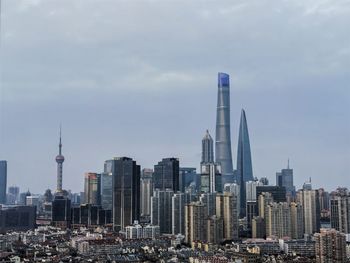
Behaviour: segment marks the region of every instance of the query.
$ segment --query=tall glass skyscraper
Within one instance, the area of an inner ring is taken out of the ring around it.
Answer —
[[[213,140],[211,136],[210,135],[208,130],[206,130],[206,133],[202,140],[202,158],[201,163],[210,163],[214,162],[214,153]]]
[[[232,154],[231,147],[230,124],[230,92],[229,75],[225,73],[218,73],[218,92],[217,105],[216,128],[216,132],[215,153],[216,163],[221,164],[222,174],[222,178],[223,184],[233,182],[233,171]]]
[[[163,158],[162,161],[158,162],[154,167],[153,179],[154,189],[164,190],[169,189],[173,190],[175,192],[180,190],[179,187],[179,159],[175,158]]]
[[[121,157],[119,158],[114,158],[112,167],[113,171],[113,226],[115,231],[124,230],[126,226],[133,224],[134,220],[139,220],[140,214],[140,166],[135,163],[137,162],[127,157]],[[106,165],[107,165],[111,162],[107,162]]]
[[[6,202],[6,197],[7,179],[7,163],[5,160],[1,160],[0,163],[0,204],[5,204]]]
[[[237,160],[237,180],[240,185],[240,190],[241,196],[240,201],[241,203],[240,208],[241,206],[240,213],[243,217],[245,213],[246,201],[246,182],[253,181],[253,175],[251,155],[250,145],[246,115],[244,109],[242,109],[240,122],[239,135],[238,143]]]

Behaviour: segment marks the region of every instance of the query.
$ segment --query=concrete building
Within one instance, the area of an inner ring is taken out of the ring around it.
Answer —
[[[173,190],[168,189],[164,191],[156,189],[153,194],[151,198],[151,223],[154,225],[159,225],[161,234],[172,234],[172,225],[173,227],[172,218],[172,214],[173,210],[172,203],[172,198],[174,194]]]
[[[290,212],[291,220],[290,224],[291,232],[291,238],[294,239],[299,239],[303,238],[304,233],[303,214],[303,208],[301,204],[299,203],[292,202],[291,204],[290,202]]]
[[[273,202],[268,205],[265,217],[266,219],[266,236],[269,237],[275,237],[280,238],[287,237],[291,237],[291,228],[290,224],[291,220],[290,209],[289,204],[285,202],[281,203],[277,203]]]
[[[297,202],[301,204],[303,208],[303,212],[304,232],[306,234],[311,235],[317,232],[319,232],[320,226],[320,212],[318,199],[318,191],[316,190],[302,189],[304,190],[299,190],[297,193]]]
[[[221,218],[223,219],[223,227],[224,231],[223,238],[226,240],[233,240],[238,239],[238,231],[239,225],[238,220],[237,199],[235,195],[231,193],[226,192],[224,193],[216,196],[216,215]]]
[[[158,189],[162,191],[169,189],[174,190],[172,191],[176,192],[180,190],[179,179],[180,176],[179,171],[179,160],[176,158],[163,158],[162,161],[158,162],[158,164],[154,166],[153,180],[154,188],[154,189]]]
[[[192,244],[192,242],[197,241],[206,241],[206,228],[205,205],[200,202],[193,202],[185,206],[185,242],[188,244]]]
[[[346,239],[344,234],[334,229],[321,229],[320,232],[315,234],[316,248],[316,263],[342,263],[347,262],[346,251]]]
[[[330,209],[331,227],[343,233],[349,234],[350,232],[350,192],[345,188],[338,188],[337,191],[331,193],[330,205]]]
[[[153,182],[152,178],[147,177],[143,177],[142,179],[141,177],[141,215],[144,216],[150,216],[151,212],[151,197],[153,193]]]
[[[6,204],[6,198],[7,180],[7,161],[3,160],[0,160],[0,204]]]
[[[215,244],[220,244],[223,240],[223,219],[214,215],[208,218],[207,217],[206,223],[207,227],[206,232],[207,236],[206,240],[208,243]]]

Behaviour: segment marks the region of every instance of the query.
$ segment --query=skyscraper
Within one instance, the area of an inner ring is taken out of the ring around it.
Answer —
[[[137,162],[127,157],[120,157],[118,158],[114,158],[112,167],[113,169],[113,226],[115,231],[124,231],[125,227],[133,224],[134,220],[139,220],[140,212],[140,166],[135,163]]]
[[[331,227],[341,232],[346,234],[350,234],[350,192],[345,188],[338,188],[337,191],[331,193],[330,205],[331,207],[331,212],[330,216],[331,220]]]
[[[223,184],[233,182],[233,171],[232,154],[231,147],[230,124],[230,90],[229,75],[225,73],[218,73],[218,90],[217,105],[216,128],[215,155],[216,163],[221,164],[222,170],[223,180]]]
[[[213,163],[201,163],[201,186],[200,191],[203,192],[211,192],[209,193],[218,192],[222,192],[222,181],[221,166],[218,164],[211,162]]]
[[[154,182],[154,189],[164,190],[168,189],[172,189],[174,192],[179,191],[179,160],[176,158],[165,158],[161,160],[163,161],[158,162],[158,164],[154,166],[154,172],[153,176]]]
[[[141,180],[141,215],[144,216],[149,216],[151,211],[151,197],[153,193],[153,187],[152,178],[150,177],[142,177]]]
[[[1,160],[0,163],[0,204],[5,204],[6,202],[6,198],[7,180],[7,163],[5,160]]]
[[[105,172],[101,174],[101,184],[100,188],[101,198],[101,205],[103,209],[108,210],[112,210],[113,201],[113,189],[112,191],[113,185],[113,177],[111,172],[109,173]]]
[[[151,198],[151,223],[154,225],[159,225],[160,227],[160,233],[163,234],[172,234],[172,209],[173,211],[172,204],[172,198],[174,194],[174,192],[170,189],[168,189],[164,191],[156,189],[153,194]]]
[[[96,173],[86,173],[85,176],[84,191],[85,195],[84,200],[86,204],[99,205],[101,204],[101,199],[100,201],[101,193],[101,175]]]
[[[287,169],[282,169],[281,172],[277,172],[276,175],[276,185],[281,187],[285,187],[287,195],[292,196],[296,195],[295,194],[295,187],[293,183],[293,169],[290,169],[289,164],[289,159]]]
[[[211,136],[210,135],[208,130],[206,130],[206,133],[202,140],[202,156],[201,163],[210,163],[214,162],[214,153],[213,140]]]
[[[60,126],[60,130],[59,147],[59,153],[56,157],[57,167],[57,191],[58,193],[62,192],[62,185],[63,167],[64,157],[62,154],[62,150],[61,133],[61,128]]]
[[[222,194],[218,194],[216,197],[216,216],[217,216],[223,219],[223,232],[224,230],[223,236],[225,240],[230,240],[237,239],[238,237],[238,231],[239,225],[238,218],[237,203],[237,199],[235,195],[231,193],[227,192],[226,192]]]
[[[245,186],[246,188],[246,182],[253,181],[253,175],[251,155],[249,136],[247,123],[246,116],[244,109],[242,109],[241,114],[240,124],[239,131],[238,148],[237,153],[237,180],[240,185],[241,189],[241,197],[240,199],[241,205],[240,214],[242,218],[245,214],[246,192]]]
[[[191,185],[195,186],[196,190],[198,190],[200,185],[199,179],[199,175],[196,172],[196,168],[190,167],[180,167],[179,171],[180,175],[179,180],[179,187],[181,192],[185,192],[187,190],[185,189],[191,186]]]
[[[190,244],[194,241],[205,241],[206,239],[205,210],[205,205],[200,202],[193,202],[185,206],[185,242],[189,244]]]
[[[304,226],[304,233],[310,235],[311,235],[319,231],[320,227],[320,213],[318,197],[318,190],[308,190],[302,189],[304,190],[299,190],[297,194],[297,201],[301,204],[303,208]]]

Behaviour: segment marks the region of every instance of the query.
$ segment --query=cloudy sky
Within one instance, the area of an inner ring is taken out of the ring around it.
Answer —
[[[241,108],[246,110],[251,143],[254,175],[258,177],[266,176],[275,184],[275,172],[287,166],[288,157],[294,172],[295,183],[298,189],[310,176],[315,187],[323,186],[329,190],[342,186],[350,187],[350,1],[344,0],[293,0],[165,1],[151,0],[147,1],[33,0],[2,0],[1,34],[0,159],[8,160],[8,185],[19,185],[23,191],[28,189],[38,193],[56,186],[56,164],[54,159],[57,154],[59,122],[63,125],[64,188],[79,191],[83,190],[83,173],[91,171],[102,172],[104,160],[117,156],[131,156],[143,167],[151,167],[163,157],[179,156],[181,165],[199,167],[201,142],[207,127],[214,138],[217,88],[217,72],[222,71],[231,75],[231,133],[235,167],[239,120]]]

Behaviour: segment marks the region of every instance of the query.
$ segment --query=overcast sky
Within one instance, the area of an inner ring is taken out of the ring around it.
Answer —
[[[33,192],[43,193],[46,188],[56,189],[56,157],[58,150],[59,123],[62,122],[64,164],[63,187],[75,191],[83,191],[83,176],[85,172],[102,172],[104,160],[117,156],[130,156],[143,168],[151,167],[164,157],[179,156],[181,166],[199,167],[202,138],[207,128],[215,138],[215,128],[217,85],[217,71],[227,72],[231,77],[231,131],[234,168],[236,163],[239,118],[242,107],[246,110],[251,145],[254,177],[267,176],[274,185],[276,171],[286,167],[288,157],[294,172],[294,180],[298,189],[311,176],[314,188],[324,186],[328,191],[340,186],[350,187],[350,1],[318,0],[288,1],[279,0],[203,1],[158,1],[22,0],[3,0],[1,23],[1,66],[0,159],[8,160],[8,185],[19,185],[22,191],[29,189]]]

